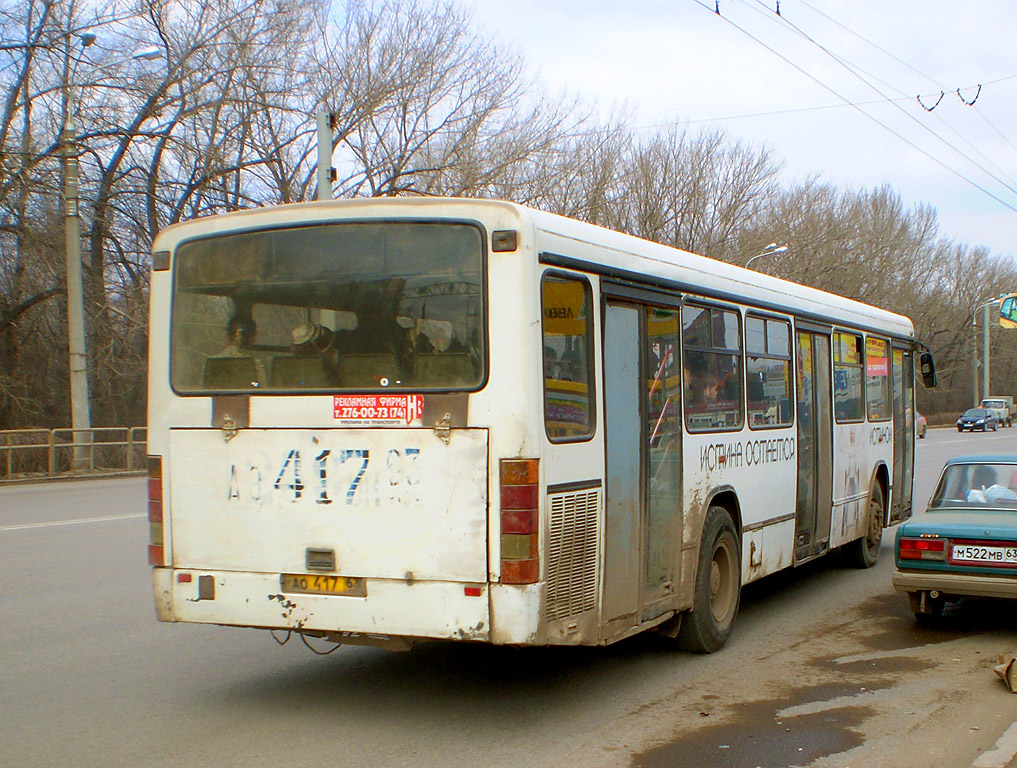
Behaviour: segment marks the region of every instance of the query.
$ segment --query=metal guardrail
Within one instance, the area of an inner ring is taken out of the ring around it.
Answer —
[[[135,474],[146,471],[147,427],[98,427],[87,430],[75,430],[70,428],[52,429],[0,430],[0,483],[56,478],[91,477],[106,475]]]

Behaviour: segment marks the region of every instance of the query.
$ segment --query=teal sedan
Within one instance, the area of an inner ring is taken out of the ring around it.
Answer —
[[[918,621],[925,623],[939,618],[946,603],[964,597],[1017,599],[1017,454],[956,457],[947,462],[926,513],[901,524],[896,532],[894,589],[907,594],[911,609]]]

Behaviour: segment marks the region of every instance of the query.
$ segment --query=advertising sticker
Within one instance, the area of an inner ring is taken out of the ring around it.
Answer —
[[[424,399],[422,395],[412,394],[383,394],[379,395],[333,395],[334,413],[334,420],[341,425],[372,426],[419,426],[422,416]]]

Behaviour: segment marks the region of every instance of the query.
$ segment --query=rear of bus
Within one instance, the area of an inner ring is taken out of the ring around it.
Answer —
[[[212,217],[168,228],[155,239],[151,293],[149,424],[149,550],[158,619],[297,631],[335,641],[399,646],[419,637],[507,643],[531,642],[538,634],[539,548],[537,526],[540,372],[540,314],[533,253],[524,253],[525,217],[515,206],[497,203],[457,204],[414,200],[312,203]]]

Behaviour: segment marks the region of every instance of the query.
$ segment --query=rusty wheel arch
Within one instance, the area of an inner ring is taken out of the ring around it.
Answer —
[[[889,479],[889,470],[885,461],[879,460],[873,469],[868,488],[869,496],[877,483],[880,487],[883,495],[884,503],[884,517],[883,522],[884,528],[888,523],[892,508],[890,496],[891,492],[891,485]]]
[[[711,489],[702,508],[703,519],[711,506],[719,506],[725,508],[731,516],[739,541],[742,535],[742,519],[740,505],[737,494],[732,486],[726,485]]]

